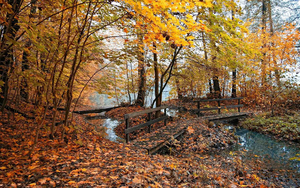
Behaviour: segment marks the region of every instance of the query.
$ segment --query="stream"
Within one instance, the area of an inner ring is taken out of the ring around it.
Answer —
[[[259,172],[259,176],[269,180],[272,182],[284,182],[283,187],[300,187],[300,147],[293,143],[290,143],[286,141],[280,141],[273,138],[273,137],[245,129],[241,128],[236,130],[235,135],[238,136],[238,142],[231,148],[227,150],[221,151],[220,155],[226,158],[231,158],[234,156],[232,155],[239,156],[243,164],[252,164],[257,168]],[[229,129],[233,129],[234,127],[228,126]]]
[[[106,121],[101,125],[106,128],[107,137],[106,138],[114,142],[123,142],[124,140],[125,139],[118,137],[120,136],[117,136],[114,130],[120,123],[118,120],[110,119],[112,118],[108,118],[104,120]]]
[[[232,151],[244,151],[244,160],[252,160],[256,158],[260,159],[268,168],[268,170],[273,171],[279,171],[283,169],[289,170],[293,170],[298,173],[300,173],[300,161],[295,159],[291,160],[300,154],[300,147],[289,143],[285,141],[279,141],[269,136],[265,135],[255,132],[244,129],[237,129],[235,134],[240,137],[238,143],[232,149]]]

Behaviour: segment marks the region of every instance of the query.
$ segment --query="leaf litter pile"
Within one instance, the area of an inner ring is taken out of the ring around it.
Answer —
[[[141,150],[133,150],[130,144],[114,143],[104,138],[104,133],[95,131],[95,127],[85,121],[81,115],[75,115],[70,127],[66,132],[65,138],[61,139],[59,126],[56,131],[58,135],[53,139],[49,139],[49,125],[52,119],[46,119],[40,130],[37,144],[33,147],[37,124],[35,120],[27,119],[17,113],[10,120],[6,114],[1,114],[0,149],[0,187],[147,187],[254,187],[279,186],[261,178],[255,172],[249,172],[248,164],[240,164],[239,157],[222,158],[212,157],[208,152],[214,152],[218,149],[225,148],[234,141],[232,135],[217,128],[207,126],[203,122],[196,120],[189,121],[187,132],[180,141],[174,139],[169,145],[170,155],[149,155]],[[127,114],[129,109],[125,109]]]

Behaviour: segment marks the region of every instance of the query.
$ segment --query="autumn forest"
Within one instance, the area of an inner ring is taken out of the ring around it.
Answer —
[[[0,187],[233,187],[300,187],[300,111],[299,65],[300,41],[300,3],[295,0],[119,0],[0,0]],[[277,146],[265,155],[276,155],[270,159],[262,153],[256,153],[256,147],[267,147],[269,138]],[[262,139],[254,142],[242,140],[246,134]],[[275,162],[280,156],[286,155],[286,161]],[[229,117],[230,121],[213,121]],[[282,147],[285,153],[277,153]]]

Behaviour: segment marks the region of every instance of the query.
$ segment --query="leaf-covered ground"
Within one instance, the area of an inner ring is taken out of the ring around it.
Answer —
[[[281,184],[274,184],[259,177],[253,167],[248,164],[241,164],[238,155],[227,158],[218,157],[210,154],[228,146],[234,140],[230,134],[217,127],[206,125],[202,122],[195,122],[190,125],[187,132],[180,141],[175,140],[168,145],[169,155],[149,155],[139,150],[132,150],[130,145],[115,143],[103,138],[104,134],[96,131],[94,126],[88,123],[79,115],[74,115],[72,126],[67,130],[65,139],[60,139],[60,126],[56,127],[57,136],[52,140],[48,138],[51,119],[46,119],[40,130],[40,134],[38,138],[38,143],[29,155],[32,148],[37,124],[36,120],[29,120],[16,113],[13,118],[8,118],[6,114],[1,114],[0,133],[0,187],[261,187],[270,186],[277,187]]]

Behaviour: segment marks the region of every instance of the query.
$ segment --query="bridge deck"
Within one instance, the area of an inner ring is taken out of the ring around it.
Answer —
[[[225,114],[215,115],[211,116],[207,116],[196,118],[189,120],[184,120],[177,122],[173,124],[169,124],[159,129],[145,135],[131,142],[132,146],[139,149],[146,149],[150,155],[151,154],[154,153],[164,146],[171,140],[174,138],[176,138],[181,135],[185,132],[187,127],[191,124],[200,123],[204,121],[205,120],[212,121],[216,121],[229,120],[242,118],[247,116],[252,113],[244,112],[239,112],[241,113]]]
[[[231,120],[243,118],[248,116],[252,114],[251,112],[238,112],[238,113],[222,114],[207,116],[201,117],[204,119],[210,121],[218,121]]]

